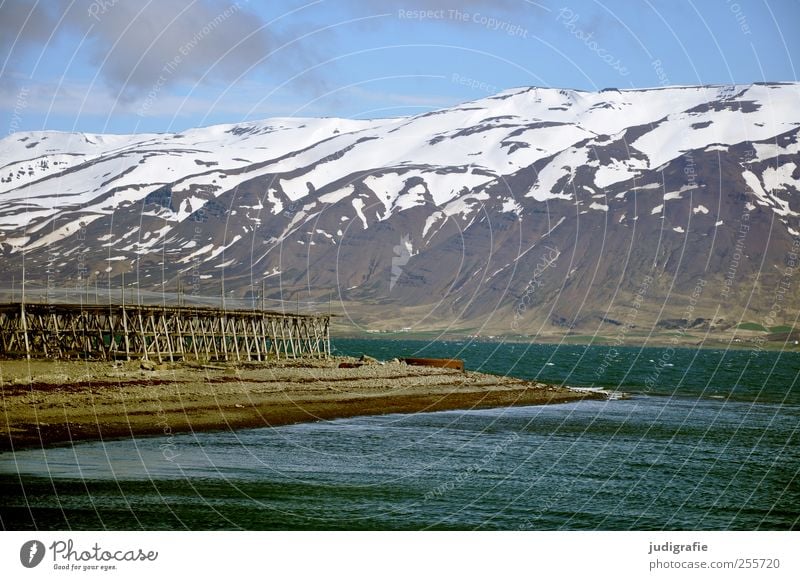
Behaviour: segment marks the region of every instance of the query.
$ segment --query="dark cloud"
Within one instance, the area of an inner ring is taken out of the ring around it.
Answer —
[[[335,77],[336,62],[316,67],[332,53],[324,47],[336,46],[341,31],[337,29],[324,30],[326,23],[317,24],[324,29],[300,41],[294,40],[311,32],[318,9],[358,13],[362,16],[399,10],[460,9],[464,11],[507,14],[509,18],[534,14],[545,0],[344,0],[316,5],[308,0],[288,0],[266,8],[277,22],[269,24],[250,8],[252,3],[245,0],[0,0],[0,89],[16,88],[17,80],[32,75],[34,64],[45,54],[48,67],[62,67],[66,74],[87,63],[97,71],[96,82],[107,87],[110,96],[124,104],[144,100],[155,91],[174,94],[176,85],[192,86],[197,83],[230,82],[255,69],[277,83],[299,74],[293,85],[313,93],[321,93],[328,89],[326,79]],[[307,7],[282,19],[281,12]],[[368,19],[362,26],[382,25],[377,21]]]
[[[99,3],[84,0],[76,3],[68,15],[71,24],[88,32],[91,63],[97,67],[105,81],[123,97],[134,97],[151,90],[155,84],[193,83],[208,79],[234,79],[264,59],[271,48],[271,40],[258,17],[247,10],[246,4],[209,0],[188,4],[182,0],[160,0],[143,5],[137,2],[118,2],[103,12],[91,13]]]
[[[36,3],[25,0],[0,0],[0,88],[8,89],[16,85],[14,71],[19,70],[20,63],[26,55],[48,41],[54,31],[57,20],[54,14],[48,11],[44,3]]]
[[[27,0],[13,0],[0,3],[0,63],[9,60],[3,72],[17,70],[20,63],[37,51],[52,37],[66,39],[70,50],[79,50],[82,58],[97,69],[98,75],[115,96],[123,100],[133,100],[145,96],[156,87],[162,88],[171,85],[233,80],[257,67],[267,64],[273,71],[307,66],[312,60],[307,47],[295,45],[267,60],[269,53],[293,38],[286,27],[266,26],[261,17],[250,10],[247,0],[152,0],[145,2],[130,2],[122,0],[83,0],[46,2]],[[73,54],[63,54],[65,65]]]

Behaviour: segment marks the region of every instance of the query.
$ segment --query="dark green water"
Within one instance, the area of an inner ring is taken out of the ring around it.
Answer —
[[[7,529],[666,529],[800,529],[800,355],[794,353],[694,350],[622,349],[611,359],[607,348],[378,341],[336,341],[339,352],[389,358],[396,356],[459,356],[470,368],[577,386],[598,386],[633,393],[629,400],[594,401],[552,406],[365,417],[268,429],[82,444],[73,447],[0,455],[0,518]]]
[[[464,359],[467,369],[537,380],[549,383],[580,387],[594,387],[655,396],[680,396],[723,399],[750,402],[800,404],[800,352],[655,348],[620,348],[568,345],[564,346],[479,342],[441,342],[374,340],[338,340],[334,346],[339,354],[356,355],[366,354],[381,359],[410,356],[451,357]]]

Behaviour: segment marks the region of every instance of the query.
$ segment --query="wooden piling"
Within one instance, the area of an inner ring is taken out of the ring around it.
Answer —
[[[197,360],[266,361],[270,353],[279,358],[330,357],[329,315],[290,314],[261,310],[226,310],[212,307],[184,306],[151,306],[136,304],[107,305],[7,303],[0,305],[0,356],[23,356],[31,358],[87,358],[105,360],[155,357],[159,362],[192,359]]]

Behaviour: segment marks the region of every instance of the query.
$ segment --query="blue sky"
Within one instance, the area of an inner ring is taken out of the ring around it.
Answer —
[[[123,133],[178,131],[191,127],[283,116],[335,116],[363,118],[419,114],[519,86],[539,86],[591,90],[693,84],[719,84],[798,80],[800,45],[796,29],[800,19],[800,0],[668,0],[620,1],[570,0],[319,0],[259,2],[255,0],[71,0],[0,0],[0,112],[3,136],[14,131],[47,130]]]

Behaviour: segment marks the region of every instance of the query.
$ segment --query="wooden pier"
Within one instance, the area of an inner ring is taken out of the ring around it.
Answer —
[[[261,310],[237,310],[192,306],[42,304],[17,303],[0,304],[0,356],[59,359],[143,359],[161,362],[183,360],[212,361],[254,361],[306,357],[327,358],[330,354],[330,315],[291,314]]]

